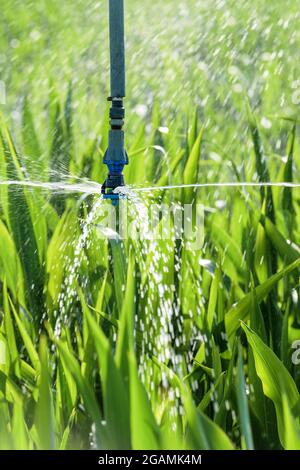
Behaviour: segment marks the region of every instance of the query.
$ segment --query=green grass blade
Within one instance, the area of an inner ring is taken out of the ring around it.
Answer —
[[[189,449],[206,450],[233,450],[234,448],[230,440],[222,429],[202,412],[200,410],[196,410],[188,391],[186,389],[183,399],[187,418],[188,428],[189,429],[187,446]]]
[[[24,152],[26,157],[33,162],[33,166],[29,165],[29,171],[30,175],[34,177],[38,174],[37,169],[34,165],[37,160],[39,164],[39,174],[41,174],[41,167],[43,167],[41,160],[41,156],[42,154],[39,141],[36,132],[33,119],[28,100],[27,95],[24,100],[23,107],[23,121],[22,132]]]
[[[29,201],[31,196],[24,188],[17,191],[15,187],[9,185],[8,192],[9,218],[15,244],[17,250],[20,258],[23,269],[26,288],[26,300],[31,314],[40,319],[44,312],[44,273],[40,261],[38,247],[32,221]],[[23,178],[19,161],[10,134],[6,128],[5,140],[1,134],[2,144],[5,150],[8,172],[12,179],[18,180]]]
[[[300,450],[300,434],[299,417],[297,421],[293,415],[290,409],[289,405],[289,401],[285,393],[282,398],[282,402],[284,418],[284,444],[285,450]]]
[[[246,386],[244,374],[244,366],[241,347],[239,348],[237,370],[236,385],[237,397],[239,413],[241,430],[242,436],[242,446],[249,450],[253,450],[254,446],[251,425],[248,405],[248,401],[246,393]]]
[[[183,184],[189,184],[198,183],[199,169],[199,161],[201,154],[201,150],[205,125],[201,129],[192,149],[185,166],[183,174]],[[187,204],[192,202],[195,197],[193,190],[184,190],[184,202]]]
[[[59,340],[52,338],[56,345],[60,353],[68,365],[69,370],[71,373],[76,383],[82,397],[82,399],[90,418],[93,423],[95,423],[97,444],[99,447],[103,447],[103,442],[105,442],[105,437],[103,428],[102,424],[102,417],[100,411],[94,391],[89,384],[84,378],[81,371],[80,366],[74,356],[69,350],[67,346]]]
[[[133,335],[134,331],[135,303],[134,299],[135,291],[135,262],[132,252],[129,257],[127,275],[127,279],[124,302],[122,307],[122,311],[119,325],[119,329],[116,350],[116,362],[118,367],[122,372],[124,378],[129,376],[128,361],[128,352],[133,350],[134,346],[134,340]]]
[[[38,374],[40,370],[40,363],[39,356],[36,350],[33,342],[23,322],[20,318],[10,298],[9,297],[10,306],[14,315],[15,320],[21,336],[25,347],[27,351],[28,355],[35,370],[36,370]]]
[[[152,412],[150,403],[145,390],[139,378],[135,358],[133,352],[130,352],[128,357],[130,370],[130,406],[131,428],[131,436],[132,448],[135,450],[155,450],[160,449],[160,443],[159,430]]]
[[[300,397],[295,383],[291,376],[283,364],[270,348],[267,347],[263,342],[246,324],[242,323],[242,327],[246,335],[253,352],[255,361],[256,371],[262,382],[263,389],[266,396],[272,400],[275,406],[278,423],[278,431],[281,442],[284,446],[284,436],[285,432],[284,423],[284,419],[282,403],[282,395],[286,393],[290,410],[298,404]]]
[[[40,340],[40,346],[39,355],[41,366],[38,401],[35,411],[35,429],[38,440],[38,448],[41,450],[52,450],[56,448],[55,439],[55,429],[54,414],[51,384],[51,379],[49,367],[49,355],[47,345],[46,337],[42,336]]]
[[[225,317],[226,330],[229,337],[231,337],[235,332],[239,325],[240,320],[245,320],[248,316],[250,312],[251,305],[253,293],[251,292],[244,297],[234,306],[229,310]],[[259,304],[264,299],[276,284],[277,283],[286,276],[291,273],[295,270],[299,268],[300,264],[300,257],[298,259],[283,269],[272,276],[262,284],[255,288],[256,297]]]
[[[93,338],[95,349],[97,352],[102,388],[104,407],[104,414],[106,422],[106,428],[107,432],[106,437],[107,441],[106,444],[109,449],[130,449],[130,428],[129,405],[129,400],[127,387],[124,383],[124,378],[117,367],[112,354],[109,341],[104,334],[102,330],[85,305],[83,310],[91,334]]]
[[[20,378],[20,372],[19,355],[16,343],[15,333],[10,311],[9,300],[6,283],[4,280],[3,289],[3,296],[4,318],[4,325],[7,342],[9,345],[9,353],[10,365],[11,369],[16,376]]]

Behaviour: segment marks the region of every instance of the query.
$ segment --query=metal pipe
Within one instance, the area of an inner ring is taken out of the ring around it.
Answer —
[[[124,0],[109,0],[109,13],[110,47],[110,70],[111,92],[111,98],[123,98],[126,96],[125,81],[125,61],[124,18]]]
[[[110,124],[111,128],[109,132],[109,145],[104,157],[103,163],[107,165],[108,169],[108,176],[102,188],[103,197],[112,200],[118,199],[119,195],[113,194],[114,189],[125,184],[123,174],[124,166],[128,164],[128,157],[124,145],[124,134],[123,127],[124,125],[125,111],[123,104],[123,99],[125,96],[125,51],[124,28],[124,0],[109,0],[110,61],[110,67],[111,95],[108,99],[112,103],[110,111]]]

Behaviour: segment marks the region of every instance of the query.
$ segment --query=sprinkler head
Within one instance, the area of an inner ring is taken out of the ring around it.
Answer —
[[[116,206],[118,204],[119,200],[120,199],[124,197],[122,194],[116,193],[114,192],[118,187],[125,186],[123,174],[110,174],[110,172],[107,179],[105,182],[102,186],[102,191],[101,189],[103,199],[106,200],[111,200],[112,204]]]
[[[128,157],[124,147],[124,134],[122,130],[119,129],[115,130],[111,130],[109,136],[109,146],[105,154],[104,158],[103,163],[107,165],[108,169],[108,175],[106,180],[102,187],[102,194],[104,199],[109,199],[115,202],[120,199],[120,195],[114,192],[114,190],[125,185],[123,173],[124,166],[128,164]]]
[[[118,194],[111,193],[107,193],[103,195],[103,199],[105,200],[109,200],[111,201],[113,206],[117,206],[119,202],[120,198],[120,195]]]
[[[109,141],[108,148],[104,156],[103,163],[107,165],[108,169],[108,176],[102,188],[102,192],[104,199],[110,199],[114,201],[119,199],[119,195],[114,193],[115,189],[121,186],[125,186],[123,172],[124,166],[128,164],[128,156],[124,146],[124,132],[122,128],[124,123],[124,119],[125,113],[123,105],[123,100],[120,98],[108,98],[112,102],[112,106],[110,110],[110,122],[111,128],[109,132]]]

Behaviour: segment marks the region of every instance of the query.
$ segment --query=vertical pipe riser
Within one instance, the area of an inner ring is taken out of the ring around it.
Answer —
[[[124,0],[109,0],[109,9],[110,31],[110,53],[111,75],[111,97],[124,98],[126,95],[125,70],[125,52],[124,29]]]
[[[125,51],[124,28],[124,0],[109,0],[110,61],[111,96],[108,98],[111,102],[110,117],[109,145],[104,157],[103,163],[107,165],[108,169],[108,176],[102,188],[103,196],[112,199],[112,191],[120,186],[124,186],[124,181],[123,172],[124,166],[128,164],[128,157],[124,145],[124,135],[123,128],[125,115],[125,111],[123,105],[123,99],[125,96]]]

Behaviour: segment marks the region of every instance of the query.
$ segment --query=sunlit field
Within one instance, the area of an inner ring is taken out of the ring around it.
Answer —
[[[109,74],[108,2],[91,0],[1,0],[0,27],[0,449],[86,449],[181,450],[300,449],[300,304],[299,293],[300,246],[299,119],[300,89],[300,6],[293,0],[262,1],[200,0],[125,0],[127,82],[125,138],[129,161],[117,211],[100,193],[108,170],[102,163],[108,144]],[[115,221],[107,227],[108,213]]]

